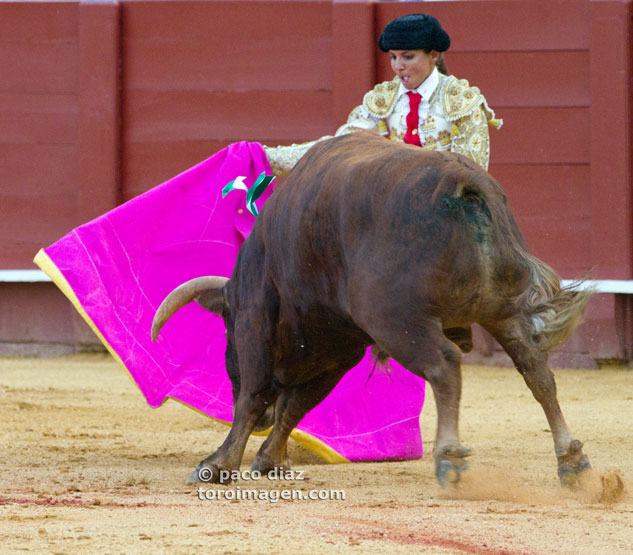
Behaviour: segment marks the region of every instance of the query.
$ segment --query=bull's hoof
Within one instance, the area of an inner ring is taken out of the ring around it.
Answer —
[[[557,453],[558,463],[558,474],[560,482],[564,486],[574,488],[579,486],[579,475],[586,470],[591,469],[591,465],[587,456],[582,451],[583,443],[577,440],[573,440],[567,450],[562,452]]]
[[[286,457],[283,462],[274,461],[268,457],[257,454],[251,466],[251,470],[260,472],[263,476],[271,471],[283,472],[291,468],[289,459]]]
[[[449,483],[454,484],[459,482],[462,472],[468,469],[467,464],[456,466],[447,460],[442,460],[438,465],[436,469],[436,476],[442,488],[446,488]]]
[[[564,486],[573,488],[579,486],[579,475],[586,470],[591,469],[591,465],[587,457],[585,455],[580,463],[574,466],[567,464],[560,464],[558,467],[558,474],[560,482]]]
[[[456,447],[446,447],[442,450],[437,459],[436,468],[436,476],[441,486],[445,489],[449,483],[454,484],[459,482],[462,473],[468,470],[468,465],[464,459],[471,455],[471,451],[465,447],[460,446]]]
[[[218,468],[214,466],[206,466],[201,463],[198,467],[188,478],[186,483],[190,484],[197,483],[226,483],[227,479],[221,480],[220,472]]]

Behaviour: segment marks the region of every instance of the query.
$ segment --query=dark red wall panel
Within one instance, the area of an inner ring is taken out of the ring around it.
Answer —
[[[589,110],[584,108],[540,108],[528,109],[507,107],[497,109],[497,116],[504,120],[504,124],[500,130],[491,129],[490,132],[493,149],[491,160],[496,163],[515,164],[525,163],[540,164],[588,164],[590,156],[589,129],[590,129]]]
[[[67,231],[68,225],[76,222],[74,210],[77,182],[76,153],[78,113],[77,102],[77,13],[76,4],[54,3],[0,3],[0,141],[0,268],[30,268],[34,254],[42,245]]]
[[[448,52],[445,56],[449,71],[460,78],[465,78],[481,89],[490,104],[496,108],[509,107],[589,107],[589,51],[535,51],[513,52]]]
[[[331,62],[331,6],[329,2],[290,3],[266,2],[222,2],[188,3],[185,10],[182,3],[133,2],[125,4],[123,25],[125,52],[125,72],[126,88],[160,91],[206,90],[212,91],[259,90],[305,90],[332,89]]]
[[[192,156],[182,157],[185,150],[205,158],[214,153],[213,148],[240,140],[263,141],[275,143],[307,141],[332,132],[337,128],[332,116],[333,101],[332,58],[332,2],[259,2],[191,2],[184,7],[182,2],[133,2],[123,4],[123,90],[124,106],[122,196],[128,198],[172,176],[175,168],[184,170],[183,160],[191,161]],[[150,161],[151,176],[159,180],[153,182],[136,169],[141,160]]]
[[[76,93],[77,35],[77,4],[64,2],[20,3],[0,3],[0,87],[1,91],[52,93]]]
[[[119,184],[120,180],[120,87],[119,72],[120,48],[120,12],[117,2],[94,2],[86,1],[79,4],[79,26],[78,103],[80,115],[78,130],[78,172],[79,184],[76,211],[78,221],[89,221],[116,207],[120,200]]]
[[[125,141],[132,142],[207,140],[211,137],[235,141],[248,139],[257,140],[263,137],[271,137],[280,141],[287,141],[294,138],[304,140],[316,138],[333,131],[329,117],[323,117],[324,107],[328,113],[331,102],[331,93],[327,91],[293,91],[282,94],[276,91],[218,92],[184,91],[163,92],[145,91],[128,91],[127,96]]]
[[[502,165],[491,166],[491,171],[501,184],[508,197],[510,205],[520,225],[532,253],[551,265],[556,270],[567,278],[585,277],[587,272],[587,263],[590,258],[589,248],[591,237],[591,204],[589,170],[587,165]]]
[[[595,1],[590,3],[592,12],[590,71],[590,92],[592,109],[591,126],[591,136],[593,147],[591,151],[592,202],[592,252],[597,278],[633,279],[633,80],[633,2]]]
[[[77,137],[76,133],[77,121],[77,103],[74,95],[13,92],[0,92],[0,137],[3,144],[75,144]]]

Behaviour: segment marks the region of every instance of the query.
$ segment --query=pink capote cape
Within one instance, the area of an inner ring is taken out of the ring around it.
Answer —
[[[204,275],[231,276],[239,248],[249,234],[255,219],[245,208],[245,191],[235,190],[222,199],[221,188],[238,176],[246,176],[245,183],[250,187],[261,172],[272,173],[260,143],[234,143],[191,169],[71,232],[36,256],[36,262],[66,294],[113,355],[129,373],[151,406],[158,407],[168,398],[176,399],[222,422],[229,423],[233,419],[231,385],[224,366],[226,339],[222,318],[206,311],[194,303],[183,308],[167,322],[155,344],[151,342],[150,331],[155,310],[170,291],[187,280]],[[394,361],[390,362],[391,372],[381,371],[367,353],[361,363],[348,372],[326,399],[304,417],[291,437],[331,462],[417,458],[423,455],[419,419],[424,399],[424,381],[408,372]],[[271,185],[257,203],[259,209],[272,192]]]

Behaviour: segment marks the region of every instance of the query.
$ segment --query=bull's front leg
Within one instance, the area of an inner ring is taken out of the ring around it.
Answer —
[[[194,472],[189,476],[187,483],[205,482],[220,483],[226,483],[231,480],[224,476],[230,476],[231,471],[239,468],[248,438],[253,430],[258,419],[265,413],[267,405],[262,398],[256,395],[241,394],[238,400],[233,424],[227,438],[216,452],[202,461]]]
[[[235,388],[238,392],[234,412],[234,420],[228,436],[217,451],[202,461],[198,467],[188,479],[188,483],[199,482],[229,482],[225,477],[231,475],[232,471],[239,469],[247,442],[256,425],[265,414],[269,405],[274,402],[279,390],[274,386],[272,376],[272,358],[269,351],[271,320],[264,309],[257,313],[265,315],[256,318],[245,312],[235,320],[235,334],[227,329],[228,346],[227,351],[227,365],[239,363],[239,386]],[[230,353],[236,353],[235,357],[230,357]]]
[[[276,468],[289,468],[289,460],[287,454],[287,442],[291,432],[306,414],[320,403],[333,389],[347,371],[360,361],[365,350],[361,348],[359,356],[343,364],[340,368],[331,370],[309,382],[286,389],[280,394],[276,404],[273,428],[270,434],[259,450],[251,468],[264,473]]]
[[[540,351],[535,347],[530,347],[528,341],[524,338],[508,337],[508,333],[490,330],[512,359],[535,398],[543,408],[552,433],[558,465],[558,475],[562,484],[568,486],[575,486],[578,482],[578,474],[591,467],[588,457],[582,452],[583,443],[572,436],[563,415],[557,399],[557,389],[554,376],[547,364],[547,354]],[[518,326],[511,326],[516,330]]]

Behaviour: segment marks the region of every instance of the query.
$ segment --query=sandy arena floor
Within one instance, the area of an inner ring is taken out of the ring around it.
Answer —
[[[556,371],[561,404],[572,430],[583,440],[595,470],[582,492],[567,492],[558,486],[551,436],[544,415],[515,370],[465,366],[461,425],[463,442],[473,450],[470,473],[458,490],[444,491],[435,483],[430,455],[419,461],[329,465],[293,442],[290,451],[294,469],[304,471],[305,480],[240,482],[226,486],[190,487],[184,481],[200,461],[220,444],[229,429],[171,400],[158,410],[149,408],[134,385],[112,359],[100,354],[57,359],[0,359],[0,553],[23,551],[62,553],[132,553],[141,551],[191,553],[197,548],[211,553],[474,553],[629,554],[633,552],[633,499],[628,490],[616,501],[612,486],[620,476],[626,485],[632,481],[631,430],[633,419],[633,372],[625,370]],[[309,491],[344,490],[345,500],[207,500],[205,495],[238,495],[238,488],[263,490],[272,499],[282,490]],[[426,452],[432,453],[436,411],[429,398],[422,418]],[[251,438],[242,469],[248,469],[261,439]]]

